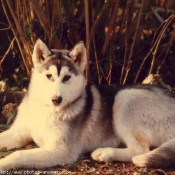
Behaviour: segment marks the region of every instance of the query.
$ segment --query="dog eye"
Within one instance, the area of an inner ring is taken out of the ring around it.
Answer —
[[[63,83],[67,81],[72,77],[68,75],[67,75],[63,77],[62,81]]]
[[[50,81],[52,78],[52,74],[46,74],[46,76]]]

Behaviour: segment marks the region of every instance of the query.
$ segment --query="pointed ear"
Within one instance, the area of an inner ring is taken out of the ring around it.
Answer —
[[[32,58],[32,59],[34,66],[35,67],[36,67],[43,63],[51,53],[51,52],[46,45],[42,40],[38,39],[35,44],[34,47]]]
[[[74,48],[70,51],[69,55],[70,55],[74,62],[74,63],[78,69],[82,72],[83,72],[87,63],[87,56],[86,49],[83,42],[82,41],[80,42],[74,46]]]

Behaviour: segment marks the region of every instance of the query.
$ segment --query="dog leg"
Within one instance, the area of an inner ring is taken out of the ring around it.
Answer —
[[[23,150],[17,151],[6,157],[7,158],[0,159],[0,170],[4,170],[2,171],[8,170],[12,168],[24,168],[22,167],[29,168],[45,168],[55,166],[59,164],[70,163],[71,163],[72,157],[68,155],[65,155],[65,152],[56,150],[56,148],[46,148],[42,147],[44,148],[39,148],[28,150]],[[68,162],[65,162],[65,158],[66,160]]]
[[[3,149],[1,148],[6,147],[8,150],[21,147],[30,142],[31,140],[27,133],[27,131],[23,132],[25,131],[18,129],[19,130],[15,129],[12,129],[12,128],[0,134],[0,149]]]
[[[145,150],[134,148],[135,149],[128,147],[130,148],[113,148],[107,147],[109,148],[99,148],[92,152],[91,156],[94,160],[99,161],[105,162],[108,161],[115,161],[128,162],[132,161],[132,157],[139,154],[149,151],[148,149],[147,151]]]

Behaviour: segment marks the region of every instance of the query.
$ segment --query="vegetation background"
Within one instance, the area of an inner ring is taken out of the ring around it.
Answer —
[[[175,46],[174,42],[175,30],[174,18],[175,0],[102,0],[98,1],[94,0],[0,0],[0,79],[6,82],[13,90],[21,89],[27,86],[31,74],[32,64],[31,57],[34,44],[37,38],[40,38],[48,44],[50,48],[63,48],[70,49],[78,41],[83,40],[87,48],[88,59],[88,63],[86,71],[86,77],[89,83],[118,84],[128,84],[140,82],[151,73],[153,74],[157,73],[160,74],[165,82],[171,85],[175,85]]]

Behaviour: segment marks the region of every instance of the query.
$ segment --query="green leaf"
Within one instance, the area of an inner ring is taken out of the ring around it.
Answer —
[[[4,95],[3,100],[4,104],[6,101],[6,95]]]
[[[7,122],[6,124],[9,125],[11,121],[12,121],[15,116],[15,114],[13,113],[8,117]]]
[[[10,125],[2,124],[0,124],[0,132],[4,131],[10,128]]]

